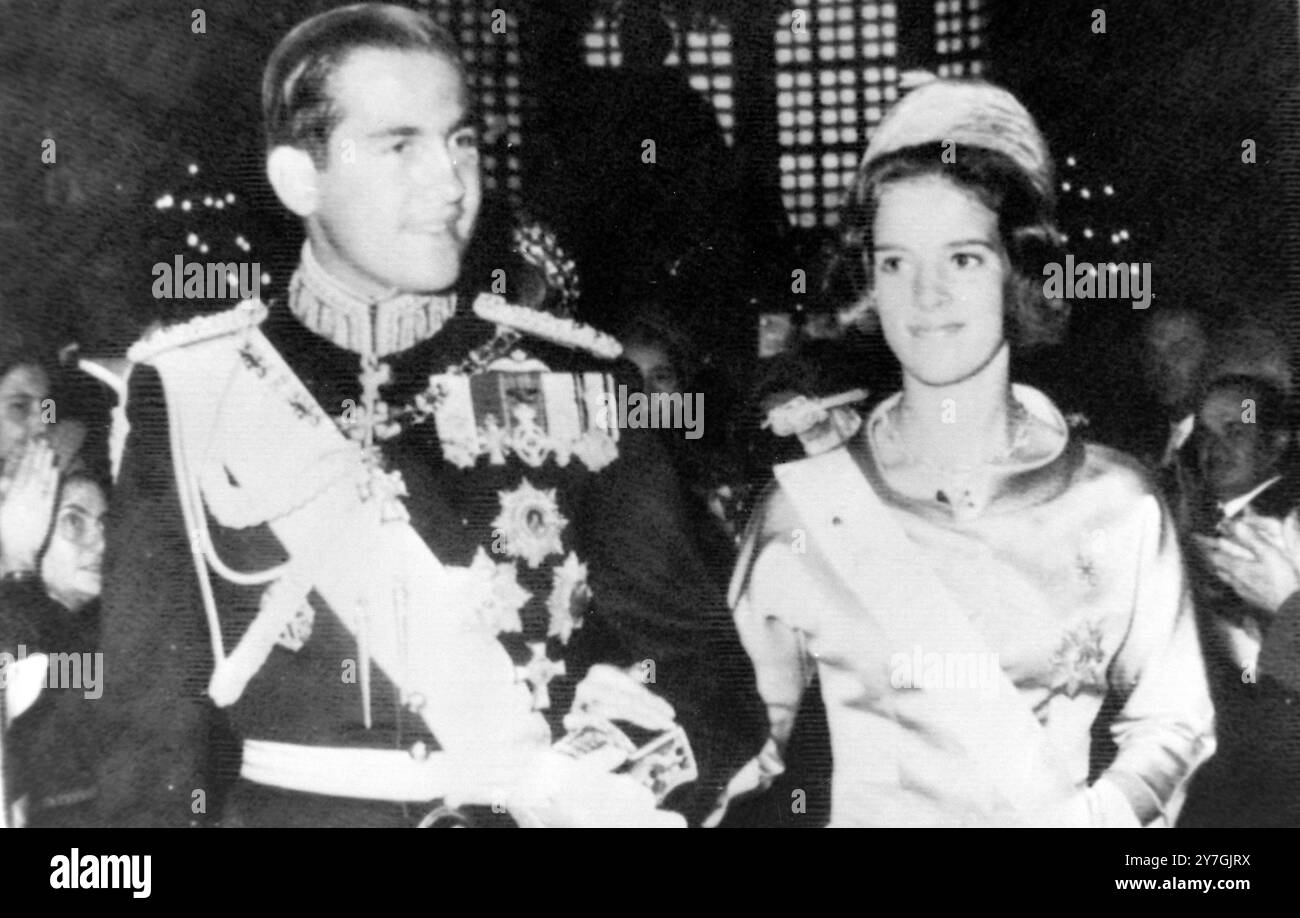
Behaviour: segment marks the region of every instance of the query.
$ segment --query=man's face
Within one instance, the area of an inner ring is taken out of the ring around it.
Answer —
[[[1256,397],[1253,392],[1240,387],[1214,389],[1204,400],[1198,414],[1195,436],[1197,464],[1206,484],[1217,500],[1223,501],[1244,494],[1274,475],[1286,441],[1279,442],[1269,435],[1267,427],[1257,423],[1246,422],[1243,417],[1253,417],[1254,413],[1247,414],[1243,401]]]
[[[481,195],[477,131],[469,124],[466,93],[459,70],[444,57],[429,53],[361,48],[350,55],[334,74],[329,88],[342,116],[329,139],[326,168],[317,171],[318,205],[306,220],[314,255],[330,273],[362,295],[377,296],[393,291],[441,292],[454,284],[479,211]]]

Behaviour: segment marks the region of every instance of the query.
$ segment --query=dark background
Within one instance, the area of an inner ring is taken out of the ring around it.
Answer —
[[[183,221],[153,207],[159,194],[188,186],[232,190],[240,205],[224,218],[248,230],[264,263],[285,263],[296,252],[298,231],[269,195],[262,174],[258,83],[266,55],[294,21],[333,4],[319,0],[220,0],[206,4],[207,33],[193,35],[190,15],[199,0],[0,0],[0,322],[35,323],[41,334],[61,342],[75,338],[92,350],[120,352],[152,318],[182,318],[190,305],[153,299],[151,265],[183,250]],[[1154,262],[1156,305],[1187,301],[1212,309],[1244,308],[1285,327],[1293,345],[1300,344],[1300,328],[1289,322],[1300,260],[1295,229],[1297,110],[1300,29],[1295,0],[985,0],[987,76],[1009,85],[1038,117],[1059,160],[1075,155],[1079,179],[1114,183],[1115,198],[1085,202],[1065,196],[1061,210],[1067,230],[1092,222],[1129,228],[1137,242],[1126,258]],[[789,264],[802,258],[799,234],[780,227],[772,37],[780,0],[681,0],[666,6],[683,17],[714,15],[732,26],[736,61],[736,156],[743,185],[736,203],[752,238],[747,272],[736,283],[746,310],[789,305]],[[592,13],[611,9],[609,0],[499,0],[519,21],[524,111],[522,158],[524,200],[564,200],[565,182],[582,183],[557,159],[575,117],[575,91],[590,75],[582,63],[581,36]],[[900,67],[934,65],[931,0],[900,2]],[[1109,344],[1130,333],[1142,314],[1102,301],[1077,310],[1076,339]],[[43,139],[57,140],[57,165],[40,162]],[[1095,7],[1107,10],[1107,34],[1090,31]],[[1240,161],[1244,138],[1256,140],[1258,163]],[[182,166],[190,156],[204,165],[201,177],[186,176]]]

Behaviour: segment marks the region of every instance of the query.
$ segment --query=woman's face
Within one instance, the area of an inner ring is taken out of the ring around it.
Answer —
[[[62,488],[50,541],[41,563],[41,578],[50,596],[70,610],[77,611],[99,596],[101,588],[101,569],[104,552],[104,538],[103,523],[107,508],[105,496],[99,485],[84,479],[70,479]]]
[[[938,175],[895,181],[882,187],[873,226],[872,272],[874,280],[874,297],[887,343],[909,376],[932,387],[960,383],[985,367],[1004,345],[1004,296],[1011,268],[999,235],[997,215],[970,193]]]
[[[0,469],[6,463],[19,457],[29,440],[42,430],[42,402],[48,397],[49,383],[46,374],[40,367],[32,365],[20,365],[13,368],[0,379]]]

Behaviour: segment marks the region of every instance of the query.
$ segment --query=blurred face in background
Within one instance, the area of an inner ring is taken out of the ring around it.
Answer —
[[[0,468],[19,457],[30,440],[44,430],[42,419],[43,401],[49,396],[49,380],[44,370],[37,366],[24,364],[13,367],[0,380]]]
[[[104,521],[107,510],[106,496],[98,484],[86,478],[71,478],[66,481],[61,490],[49,545],[41,560],[41,576],[47,592],[54,600],[73,612],[78,611],[99,596],[101,588],[101,571],[104,552]]]
[[[1209,344],[1201,321],[1195,314],[1183,311],[1154,314],[1144,337],[1143,369],[1148,384],[1162,406],[1171,417],[1181,417],[1195,409],[1193,403],[1200,374],[1208,353]]]
[[[1197,465],[1205,485],[1218,501],[1224,501],[1248,492],[1275,475],[1288,440],[1288,432],[1275,430],[1263,423],[1245,421],[1246,409],[1242,403],[1249,399],[1258,399],[1258,394],[1246,386],[1228,386],[1212,389],[1203,401],[1198,414],[1194,437]]]
[[[624,355],[637,365],[641,373],[647,393],[673,394],[682,390],[681,378],[670,356],[662,345],[642,342],[627,344],[624,349]]]

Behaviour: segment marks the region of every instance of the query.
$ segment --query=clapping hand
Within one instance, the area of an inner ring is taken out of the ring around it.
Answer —
[[[1216,538],[1196,536],[1196,540],[1219,579],[1233,589],[1240,598],[1267,615],[1273,615],[1287,598],[1300,589],[1300,571],[1296,568],[1300,559],[1300,522],[1293,513],[1283,523],[1248,513],[1241,518],[1225,522],[1221,527],[1222,535]]]
[[[620,828],[638,827],[657,828],[685,827],[685,818],[674,812],[657,809],[654,793],[626,774],[610,774],[598,757],[572,758],[550,750],[538,758],[524,781],[511,790],[506,806],[521,827]]]
[[[5,572],[35,570],[37,556],[49,533],[57,495],[59,473],[53,448],[44,439],[35,439],[28,442],[11,475],[6,475],[6,487],[0,499],[0,564]]]

